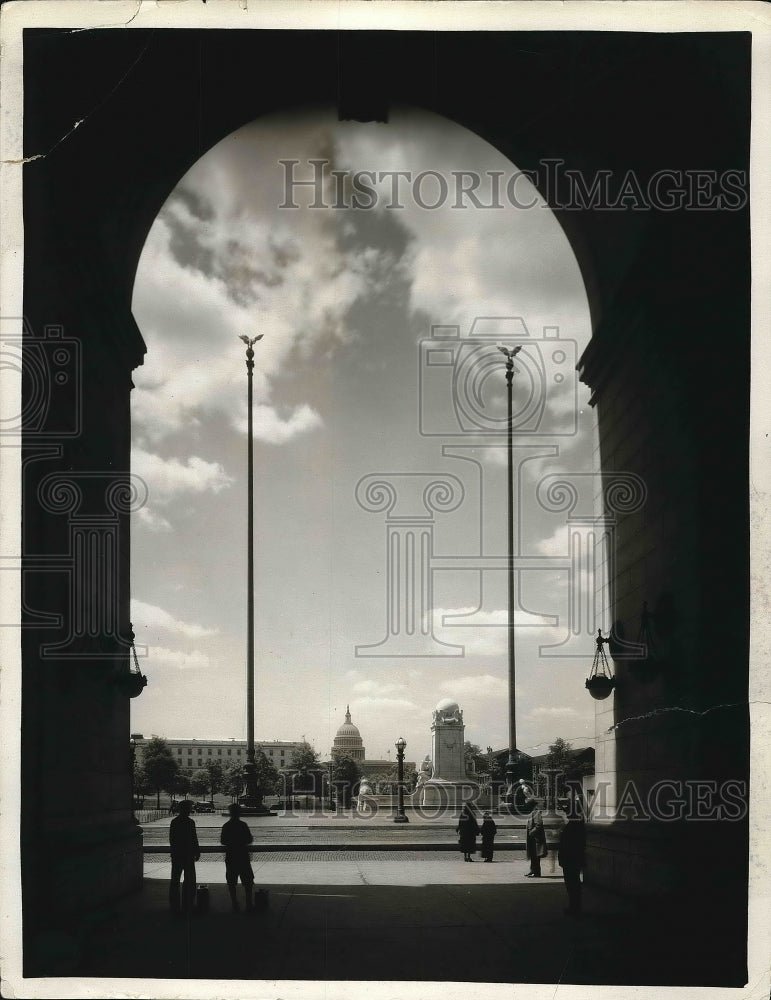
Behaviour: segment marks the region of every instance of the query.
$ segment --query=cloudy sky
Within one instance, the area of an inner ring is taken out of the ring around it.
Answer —
[[[570,581],[566,516],[549,484],[569,473],[591,505],[594,417],[572,367],[590,337],[588,306],[577,263],[562,231],[548,208],[478,207],[457,193],[457,170],[480,173],[479,201],[493,204],[491,172],[507,180],[517,169],[492,147],[461,127],[424,112],[396,110],[388,124],[339,123],[330,108],[256,120],[216,145],[179,182],[150,231],[136,276],[133,309],[149,350],[133,391],[133,471],[148,483],[149,503],[133,518],[132,617],[150,686],[132,705],[132,730],[174,737],[245,738],[247,374],[240,334],[265,336],[255,347],[256,738],[306,739],[325,755],[349,703],[370,757],[383,757],[401,734],[414,761],[430,750],[431,709],[449,695],[464,709],[467,738],[485,747],[507,745],[506,526],[506,440],[498,434],[506,400],[503,361],[494,344],[530,337],[517,362],[515,393],[519,552],[532,560],[520,575],[517,645],[517,727],[520,750],[539,754],[558,735],[582,745],[593,741],[593,704],[583,687],[594,647],[587,633],[567,645],[569,600],[585,599],[593,581],[585,569]],[[433,531],[431,612],[417,611],[413,636],[404,615],[387,644],[387,587],[402,579],[386,545],[387,515],[393,531]],[[409,171],[394,195],[394,175],[364,181],[374,192],[352,204],[355,172]],[[312,179],[311,159],[324,160],[322,197],[310,185],[286,190],[286,178]],[[396,501],[390,512],[378,506],[376,481],[390,482]],[[515,191],[524,204],[538,197],[521,177]],[[433,481],[442,481],[454,496],[427,492]]]

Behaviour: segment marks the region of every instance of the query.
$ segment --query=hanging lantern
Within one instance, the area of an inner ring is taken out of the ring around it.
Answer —
[[[609,664],[603,646],[609,642],[609,638],[603,638],[599,628],[596,640],[596,649],[590,674],[585,683],[586,688],[594,699],[603,700],[610,696],[616,683],[615,677],[611,673]]]
[[[134,641],[135,636],[132,625],[130,623],[129,633],[133,658],[133,669],[130,667],[128,671],[119,676],[118,682],[124,694],[130,698],[134,698],[140,695],[147,684],[147,677],[142,674],[139,666]]]

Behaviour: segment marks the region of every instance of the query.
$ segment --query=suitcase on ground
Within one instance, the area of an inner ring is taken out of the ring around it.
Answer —
[[[195,904],[197,912],[201,913],[205,913],[209,911],[210,900],[209,885],[198,885],[196,891]]]
[[[264,888],[255,888],[253,894],[253,903],[255,911],[266,910],[269,904],[269,890]]]

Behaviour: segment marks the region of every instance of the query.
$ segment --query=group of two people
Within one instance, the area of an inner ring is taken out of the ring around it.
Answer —
[[[562,870],[568,898],[568,908],[565,912],[573,917],[581,914],[581,875],[584,865],[585,843],[585,828],[581,808],[577,801],[571,800],[566,811],[566,821],[560,833],[557,857]],[[491,861],[493,856],[493,842],[497,828],[489,812],[484,813],[483,822],[480,829],[470,804],[464,804],[457,828],[460,849],[466,861],[473,861],[472,855],[476,850],[476,838],[481,831],[482,837],[482,855],[485,861]],[[526,826],[526,854],[531,866],[525,877],[541,878],[541,859],[549,855],[542,814],[538,800],[533,800]]]
[[[481,854],[485,862],[492,862],[493,856],[494,840],[497,827],[491,816],[490,812],[485,812],[481,826],[477,822],[470,804],[466,803],[462,809],[456,830],[459,840],[459,846],[466,862],[470,862],[474,860],[471,855],[476,853],[476,839],[481,832],[482,838]]]
[[[184,910],[190,911],[195,903],[196,879],[195,863],[201,858],[195,822],[191,818],[192,802],[183,799],[179,804],[178,815],[170,822],[169,835],[171,862],[171,878],[169,892],[169,902],[172,913],[181,915],[183,907],[180,897],[180,878],[184,874]],[[240,878],[245,891],[245,903],[247,912],[254,909],[253,892],[254,876],[250,861],[249,846],[253,839],[249,826],[240,818],[241,812],[240,806],[235,803],[229,806],[230,819],[221,828],[220,842],[225,848],[226,880],[234,912],[240,909],[237,896],[237,883]]]
[[[581,807],[576,797],[571,797],[567,804],[565,812],[565,822],[560,832],[557,854],[557,860],[563,871],[563,876],[568,898],[568,908],[565,913],[572,916],[579,916],[581,912],[581,901],[582,887],[581,874],[584,866],[585,846],[585,826]],[[528,817],[526,828],[526,847],[530,868],[525,877],[541,877],[541,859],[547,856],[548,850],[540,805],[537,800],[533,800],[533,807]]]

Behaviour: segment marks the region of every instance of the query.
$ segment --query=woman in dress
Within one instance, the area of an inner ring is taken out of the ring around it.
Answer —
[[[456,831],[459,838],[459,847],[464,857],[464,861],[470,862],[474,860],[470,855],[476,851],[476,841],[479,831],[479,826],[468,803],[463,806]]]
[[[497,831],[497,827],[488,810],[484,814],[481,830],[482,843],[481,852],[482,857],[485,862],[492,862],[494,846],[494,839]]]

